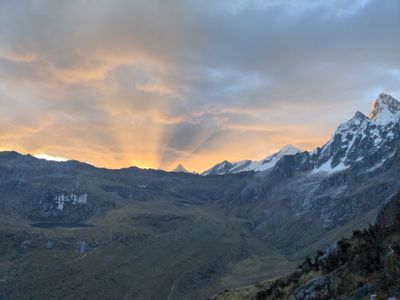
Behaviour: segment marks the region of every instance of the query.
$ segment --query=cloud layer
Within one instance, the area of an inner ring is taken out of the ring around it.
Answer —
[[[396,0],[375,1],[371,0],[282,1],[232,0],[203,1],[199,0],[147,1],[66,0],[62,1],[41,0],[23,1],[2,0],[0,6],[0,148],[81,160],[102,166],[117,167],[132,165],[169,169],[181,161],[188,169],[203,170],[221,160],[258,159],[289,143],[304,149],[310,149],[324,142],[338,123],[346,120],[357,110],[367,111],[373,98],[381,91],[400,97],[400,2]]]

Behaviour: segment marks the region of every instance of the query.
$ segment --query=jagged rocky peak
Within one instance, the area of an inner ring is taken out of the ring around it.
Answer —
[[[171,172],[179,172],[186,173],[190,173],[182,164],[178,164],[178,166]]]
[[[391,121],[395,118],[400,117],[400,102],[391,96],[385,93],[381,93],[372,104],[370,113],[368,118],[375,121],[381,121],[385,122]]]
[[[177,167],[172,171],[175,172],[187,172],[187,171],[182,164],[178,164]]]
[[[305,153],[290,145],[285,146],[279,151],[259,161],[244,160],[232,163],[225,161],[204,172],[203,175],[222,175],[248,171],[253,171],[258,172],[272,169],[282,157],[289,155],[295,155],[300,152],[297,156],[301,164],[307,161],[308,167],[301,166],[300,169],[312,168],[312,173],[326,172],[331,173],[341,171],[351,167],[353,164],[366,161],[373,165],[372,169],[380,165],[393,154],[393,149],[397,146],[397,141],[400,137],[399,125],[400,123],[400,102],[389,95],[381,93],[373,103],[369,117],[358,110],[350,120],[341,124],[336,130],[332,137],[325,145],[310,152]]]
[[[373,122],[373,124],[378,124],[385,125],[396,121],[400,119],[400,102],[391,96],[385,93],[381,93],[372,104],[370,112],[368,117],[359,111],[357,111],[353,117],[348,121],[340,125],[335,133],[335,134],[340,133],[351,131],[356,131],[365,130],[365,128],[369,122]]]
[[[366,124],[369,120],[368,117],[359,111],[357,111],[353,117],[348,121],[344,123],[341,124],[336,131],[336,133],[334,134],[345,132],[343,131],[356,130],[360,128],[362,124]]]
[[[365,121],[368,120],[368,117],[361,112],[359,111],[357,111],[352,119],[355,120],[361,121]]]
[[[359,111],[348,121],[340,125],[331,139],[322,148],[320,152],[316,151],[313,152],[314,172],[327,171],[330,173],[346,169],[357,163],[368,162],[369,169],[373,170],[383,164],[385,160],[391,157],[395,148],[396,148],[399,135],[398,125],[400,121],[400,102],[389,95],[382,93],[377,98],[372,105],[369,117],[367,117]]]

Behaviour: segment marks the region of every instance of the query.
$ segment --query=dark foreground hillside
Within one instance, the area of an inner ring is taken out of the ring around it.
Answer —
[[[322,251],[318,251],[314,256],[306,258],[292,274],[278,279],[253,286],[234,290],[227,290],[217,295],[214,300],[231,299],[255,299],[259,300],[276,299],[361,299],[400,299],[400,219],[399,208],[400,196],[397,194],[378,218],[380,223],[361,230],[354,231],[352,237],[347,239],[342,239],[335,244]],[[387,226],[389,220],[394,222]],[[398,216],[393,218],[394,212]]]

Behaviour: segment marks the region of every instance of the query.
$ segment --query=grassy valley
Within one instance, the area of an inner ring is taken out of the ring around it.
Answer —
[[[187,206],[179,206],[161,201],[147,201],[125,206],[111,211],[100,217],[95,217],[88,220],[92,227],[73,227],[39,228],[19,224],[14,227],[5,220],[2,222],[0,259],[3,267],[0,282],[0,296],[9,299],[35,299],[52,298],[75,299],[81,297],[87,299],[133,299],[182,299],[192,297],[200,299],[209,296],[222,289],[253,282],[266,277],[276,277],[292,270],[295,265],[267,243],[261,241],[250,234],[247,229],[247,224],[240,219],[225,217],[216,209],[193,205]]]
[[[305,256],[328,245],[373,221],[379,213],[382,200],[396,189],[398,184],[394,176],[387,175],[397,171],[397,164],[383,173],[379,169],[363,179],[364,185],[360,185],[357,176],[349,178],[346,172],[329,176],[309,176],[304,172],[293,170],[285,160],[269,171],[262,173],[247,172],[223,176],[203,176],[132,168],[117,170],[101,169],[77,162],[49,162],[11,152],[0,154],[0,240],[0,299],[203,299],[211,297],[218,292],[278,278],[294,271]],[[365,191],[379,180],[385,188],[376,198],[365,197]],[[338,203],[339,210],[325,211],[321,214],[324,203]],[[312,208],[303,208],[304,199],[315,199]],[[332,198],[328,191],[335,190],[343,191]],[[258,287],[249,287],[246,291],[258,292]],[[344,224],[334,223],[337,217]]]

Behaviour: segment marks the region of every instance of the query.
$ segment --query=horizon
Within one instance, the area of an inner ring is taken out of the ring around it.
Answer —
[[[142,169],[154,170],[158,170],[168,172],[173,172],[180,167],[183,167],[188,173],[200,175],[211,168],[217,165],[226,161],[232,163],[238,163],[231,161],[225,160],[211,166],[203,169],[199,171],[188,170],[185,165],[179,162],[176,166],[170,169],[166,169],[146,167],[141,166],[137,165],[131,165],[119,167],[114,168],[105,166],[99,166],[88,162],[75,159],[70,159],[62,157],[54,157],[43,153],[37,154],[27,153],[23,153],[16,151],[12,149],[6,149],[0,148],[0,152],[15,152],[19,154],[26,155],[30,155],[38,159],[43,159],[43,160],[59,162],[77,161],[81,163],[85,163],[91,165],[96,168],[103,168],[111,170],[126,169],[133,167],[136,167]],[[261,158],[249,158],[243,160],[259,161],[265,159],[269,156],[282,150],[287,147],[292,147],[296,148],[301,152],[311,152],[318,148],[321,148],[329,142],[329,137],[323,144],[319,145],[312,149],[302,149],[295,146],[289,143],[277,150],[277,151],[264,156]],[[397,98],[387,93],[381,92],[375,99],[371,104],[369,112],[367,113],[357,110],[354,114],[352,118],[358,113],[360,112],[366,117],[370,120],[370,115],[373,109],[373,105],[381,95],[392,97],[396,101],[400,102]],[[335,131],[339,126],[345,122],[349,121],[350,119],[337,124],[336,129],[331,133],[331,139]]]
[[[375,299],[400,299],[400,0],[63,0],[0,0],[0,286],[0,299],[147,299],[190,300]]]
[[[172,170],[180,163],[189,171],[202,172],[223,161],[259,160],[290,144],[302,150],[310,151],[326,143],[340,123],[347,121],[358,110],[365,114],[379,93],[384,92],[400,100],[400,38],[396,29],[400,27],[400,2],[395,0],[321,1],[274,1],[264,2],[247,0],[227,1],[221,0],[206,4],[198,0],[165,2],[83,1],[77,0],[56,4],[48,0],[23,2],[5,1],[0,3],[0,77],[1,129],[0,150],[10,150],[50,159],[82,161],[98,167],[114,169],[136,166],[142,168]]]

